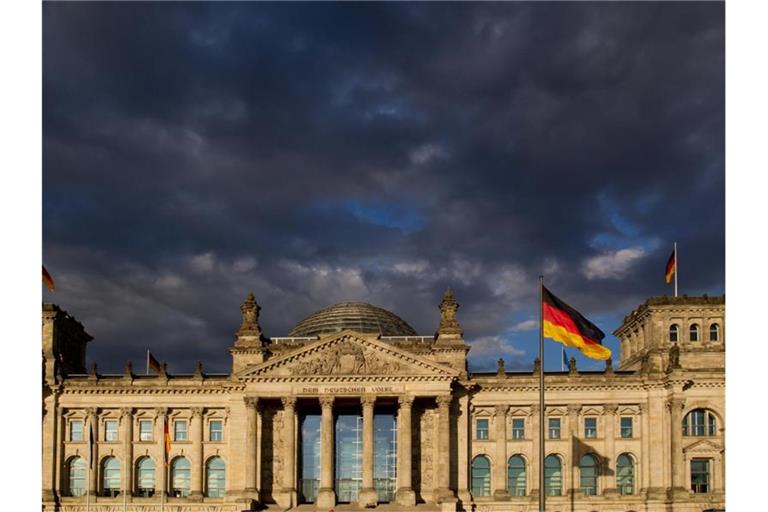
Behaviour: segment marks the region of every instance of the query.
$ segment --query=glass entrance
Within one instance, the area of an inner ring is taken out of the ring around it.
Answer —
[[[357,502],[361,486],[362,474],[362,417],[358,414],[339,414],[336,419],[335,434],[335,489],[338,503],[350,503]]]
[[[397,450],[397,422],[394,414],[375,414],[374,419],[374,486],[377,493],[378,502],[393,502],[396,486]]]
[[[320,433],[321,421],[321,415],[305,415],[302,419],[301,427],[300,474],[299,488],[300,500],[305,503],[314,503],[316,500],[319,486],[320,470],[320,443],[321,437]]]

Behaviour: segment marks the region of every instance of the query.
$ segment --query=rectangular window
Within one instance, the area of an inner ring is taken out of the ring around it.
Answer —
[[[115,420],[104,420],[104,430],[105,428],[104,439],[106,441],[118,441],[118,422]]]
[[[597,438],[597,418],[584,418],[584,438]]]
[[[211,420],[209,424],[209,441],[223,441],[223,429],[221,420]]]
[[[524,439],[525,435],[524,428],[524,418],[512,418],[512,435],[513,439]]]
[[[560,439],[560,418],[549,418],[549,439]]]
[[[620,417],[620,434],[622,438],[633,438],[633,417]]]
[[[187,441],[187,420],[178,420],[174,422],[174,441]]]
[[[691,490],[695,493],[708,493],[710,485],[710,459],[693,459],[691,462]]]
[[[140,441],[153,441],[153,428],[152,430],[153,425],[151,420],[139,420],[139,437]]]
[[[476,422],[476,439],[481,440],[485,440],[489,439],[489,419],[478,419]]]
[[[79,442],[83,441],[83,422],[79,420],[71,420],[70,423],[70,436],[69,440],[72,441]]]

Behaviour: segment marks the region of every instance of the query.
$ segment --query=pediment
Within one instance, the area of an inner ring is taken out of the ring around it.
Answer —
[[[702,439],[687,446],[683,448],[684,453],[714,453],[721,452],[723,448],[721,444],[714,440],[706,439]]]
[[[427,360],[378,340],[361,338],[351,331],[343,331],[331,337],[322,338],[297,350],[243,370],[236,376],[240,379],[274,378],[303,379],[314,377],[341,376],[413,376],[447,378],[456,378],[460,374],[451,367]]]

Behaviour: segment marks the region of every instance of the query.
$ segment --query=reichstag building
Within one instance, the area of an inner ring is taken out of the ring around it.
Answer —
[[[468,347],[457,317],[458,304],[449,290],[439,304],[440,321],[435,334],[419,335],[398,315],[365,303],[341,303],[319,311],[300,321],[286,337],[267,336],[259,326],[260,307],[251,294],[242,305],[242,323],[230,348],[232,367],[228,375],[207,375],[199,365],[194,374],[169,374],[163,366],[156,375],[137,375],[128,364],[123,374],[105,375],[85,366],[87,345],[93,341],[79,322],[55,305],[43,304],[42,502],[44,511],[81,512],[231,512],[249,510],[334,510],[523,512],[538,510],[538,469],[543,463],[548,512],[695,512],[724,510],[724,421],[725,297],[651,297],[629,314],[614,333],[620,340],[618,362],[598,371],[580,371],[572,359],[568,371],[546,372],[546,458],[539,460],[539,361],[527,372],[507,372],[501,359],[496,372],[470,373],[467,368]]]

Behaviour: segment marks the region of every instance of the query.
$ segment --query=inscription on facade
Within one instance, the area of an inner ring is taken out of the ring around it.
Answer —
[[[349,394],[353,395],[370,394],[398,394],[404,392],[404,387],[400,386],[384,386],[377,385],[373,386],[302,386],[294,389],[294,394],[299,395],[345,395]]]

